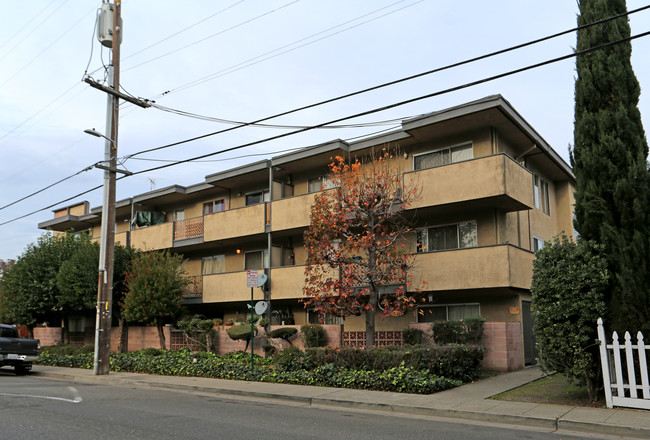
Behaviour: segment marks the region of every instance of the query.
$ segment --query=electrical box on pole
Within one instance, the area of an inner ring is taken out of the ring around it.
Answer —
[[[112,48],[113,44],[113,37],[114,5],[105,1],[101,7],[97,21],[97,39],[104,47]],[[123,34],[122,29],[122,20],[120,16],[118,25],[120,29],[119,35],[121,44]]]

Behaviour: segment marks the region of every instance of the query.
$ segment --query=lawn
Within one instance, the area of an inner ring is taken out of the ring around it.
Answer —
[[[604,402],[600,401],[592,402],[589,398],[587,392],[586,387],[573,384],[560,374],[553,374],[509,391],[494,396],[490,399],[524,402],[589,407],[604,407]]]

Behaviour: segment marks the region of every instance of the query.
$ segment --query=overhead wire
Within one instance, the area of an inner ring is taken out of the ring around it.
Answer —
[[[347,120],[383,111],[400,106],[470,87],[536,68],[582,55],[601,49],[649,35],[650,31],[632,36],[559,57],[468,83],[395,103],[331,121],[298,129],[294,131],[247,143],[215,152],[206,154],[135,172],[132,175],[136,175],[202,159],[227,152],[290,136]],[[239,127],[235,127],[200,136],[130,154],[123,157],[121,163],[147,152],[155,151],[190,142],[232,130]],[[360,91],[336,98],[259,120],[241,126],[246,126],[276,117],[337,100],[364,92]],[[627,15],[650,7],[648,4],[647,6],[579,27],[574,30],[591,26]],[[368,89],[363,90],[373,90],[380,87],[401,82],[410,78],[422,76],[425,72]],[[50,208],[49,206],[20,217],[1,223],[0,226]],[[54,205],[63,203],[92,191],[102,186],[99,186],[59,202]],[[523,47],[533,43],[529,42],[512,47]],[[497,54],[514,49],[510,48],[492,53]],[[445,67],[428,71],[432,73],[450,67]],[[543,41],[552,37],[548,36],[534,41]],[[471,60],[483,59],[491,54],[478,57]],[[466,64],[468,60],[450,66]],[[554,35],[563,35],[569,31],[565,31]],[[122,176],[119,180],[127,176]]]
[[[7,45],[32,23],[35,20],[41,15],[46,12],[50,8],[57,4],[54,2],[49,2],[47,7],[43,8],[36,14],[31,18],[19,29],[8,39],[0,45],[0,49]],[[25,38],[27,38],[28,34]]]
[[[433,74],[506,53],[542,42],[573,32],[629,15],[650,8],[650,4],[640,8],[603,19],[568,30],[563,31],[524,43],[519,44],[465,60],[402,78],[324,100],[304,106],[265,117],[240,125],[194,137],[186,140],[172,143],[161,146],[148,149],[132,154],[132,157],[137,155],[168,148],[223,133],[235,130],[239,128],[261,123],[266,121],[302,111],[338,101],[397,84]]]
[[[297,44],[306,41],[330,31],[374,14],[380,11],[384,10],[408,0],[400,0],[393,3],[354,18],[345,22],[308,36],[288,44],[248,59],[239,63],[195,80],[162,93],[158,97],[164,96],[190,88],[243,69],[260,63],[276,57],[315,43],[382,18],[422,2],[424,0],[418,0],[412,3],[402,7],[338,31],[299,45],[295,46]]]
[[[33,34],[33,32],[42,26],[47,20],[52,17],[48,15],[42,20],[26,35],[19,41],[8,51],[0,57],[0,62],[5,58],[25,41],[29,36]],[[28,24],[39,16],[47,10],[51,6],[57,4],[54,2],[50,2],[50,4],[28,22]],[[61,10],[60,6],[61,6],[69,0],[65,0],[63,3],[58,5],[60,7],[57,9]],[[17,32],[14,36],[25,28],[28,25],[25,25],[21,30]],[[12,36],[5,44],[13,38]]]
[[[213,38],[224,33],[237,28],[273,13],[299,2],[300,0],[294,0],[281,6],[249,19],[201,39],[159,56],[147,60],[130,67],[121,70],[125,72],[136,68],[140,66],[165,57]]]
[[[138,175],[194,161],[259,144],[305,132],[322,126],[379,112],[455,91],[485,83],[547,65],[579,56],[619,44],[650,35],[650,30],[636,35],[617,40],[587,49],[573,52],[573,53],[502,73],[478,80],[406,100],[347,116],[312,126],[307,129],[302,129],[243,144],[171,163],[134,172],[130,176]],[[69,201],[102,187],[102,184],[53,204],[1,223],[0,226],[5,225]],[[129,176],[122,176],[116,179],[121,180]]]
[[[146,51],[194,27],[214,17],[223,13],[244,2],[246,0],[240,0],[235,3],[212,14],[196,22],[191,25],[184,28],[154,43],[128,55],[122,58],[122,61],[124,61]]]

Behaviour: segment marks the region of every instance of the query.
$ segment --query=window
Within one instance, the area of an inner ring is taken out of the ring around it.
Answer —
[[[174,216],[173,220],[176,221],[180,221],[184,220],[184,209],[178,209],[174,211]]]
[[[211,214],[217,212],[221,212],[225,210],[225,201],[224,199],[220,199],[211,202],[205,203],[203,205],[203,215],[206,215]]]
[[[258,191],[260,192],[251,193],[246,195],[246,206],[248,206],[258,204],[265,202],[269,202],[270,198],[269,191]]]
[[[261,250],[259,251],[245,252],[245,259],[244,270],[259,270],[269,267],[268,256],[267,250]]]
[[[479,304],[454,304],[450,305],[425,306],[421,307],[418,314],[418,322],[452,321],[462,320],[471,317],[480,317],[480,308]]]
[[[216,274],[225,272],[225,255],[220,255],[208,256],[202,258],[202,275]]]
[[[473,148],[471,143],[442,149],[427,153],[414,156],[414,170],[420,170],[435,167],[461,161],[468,160],[473,158]]]
[[[544,247],[544,240],[535,236],[533,236],[533,251],[536,252],[540,250]]]
[[[323,316],[323,322],[320,321],[320,315],[312,310],[307,310],[308,318],[308,323],[311,324],[342,325],[343,323],[343,318],[339,316],[336,316],[332,314],[328,313]]]
[[[534,201],[535,207],[547,214],[550,214],[549,193],[549,187],[547,182],[538,175],[534,175]]]
[[[309,179],[308,184],[308,192],[311,193],[329,189],[334,188],[334,185],[331,179],[328,175],[320,176],[316,178]]]
[[[417,231],[417,237],[416,248],[417,252],[435,251],[444,250],[474,247],[478,246],[477,231],[477,225],[476,221],[466,221],[461,223],[422,229]]]

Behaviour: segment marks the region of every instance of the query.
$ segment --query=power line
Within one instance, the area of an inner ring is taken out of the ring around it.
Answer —
[[[140,66],[159,59],[170,55],[200,43],[234,29],[249,23],[265,16],[271,14],[287,7],[296,3],[301,0],[293,0],[293,1],[274,9],[237,24],[218,32],[169,52],[142,62],[123,70],[124,71],[131,70]]]
[[[643,33],[573,53],[489,77],[450,88],[391,104],[370,110],[312,126],[306,129],[302,129],[247,143],[214,152],[135,172],[131,175],[137,175],[166,168],[228,152],[297,134],[323,126],[383,111],[411,103],[485,83],[564,60],[572,58],[619,44],[650,35],[650,30]],[[2,226],[43,211],[86,194],[102,187],[100,185],[53,204],[7,221],[0,223]],[[121,180],[128,176],[122,176],[116,180]],[[181,143],[190,142],[188,140]]]
[[[354,25],[297,46],[294,45],[313,38],[340,27],[369,16],[403,2],[407,0],[401,0],[357,17],[314,34],[308,36],[241,62],[229,67],[213,73],[167,91],[158,96],[164,96],[193,87],[226,75],[260,63],[276,57],[312,44],[339,34],[387,16],[422,2],[424,0],[419,0],[407,5]]]
[[[239,0],[239,1],[208,16],[199,21],[176,32],[156,42],[125,57],[124,57],[123,61],[130,58],[156,46],[202,23],[244,2],[246,0]]]
[[[35,20],[46,11],[57,3],[53,2],[49,2],[48,6],[44,8],[30,19],[18,30],[8,39],[0,45],[0,49],[5,46],[16,37],[25,29]],[[44,21],[38,24],[36,28],[38,28]],[[26,38],[30,35],[28,34],[25,38]],[[13,46],[15,47],[10,50],[12,50],[17,46]],[[24,39],[20,41],[22,42],[24,40]],[[19,42],[17,45],[21,44]],[[63,5],[58,5],[61,6]]]
[[[206,116],[162,106],[158,104],[152,103],[151,106],[159,110],[186,117],[213,122],[232,125],[237,125],[241,126],[246,125],[263,128],[286,129],[306,128],[308,126],[302,125],[263,124],[258,124],[254,123],[250,124],[241,121],[237,121],[220,118]],[[357,128],[386,125],[393,125],[401,121],[404,118],[395,118],[393,119],[363,123],[327,126],[322,128],[330,129],[353,128]]]
[[[181,141],[145,150],[132,154],[130,157],[179,145],[219,134],[225,133],[243,127],[261,123],[273,119],[334,102],[365,93],[401,83],[471,63],[509,52],[532,45],[589,27],[600,24],[635,13],[650,8],[650,4],[646,6],[591,23],[557,33],[524,43],[458,62],[385,83],[311,104],[252,121],[241,125],[213,132]]]
[[[368,115],[404,105],[477,85],[571,58],[618,44],[649,35],[650,31],[640,34],[553,59],[479,80],[389,105],[320,124],[304,127],[294,131],[233,147],[219,151],[178,161],[152,168],[135,172],[133,175],[149,172],[181,164],[195,161],[219,154],[278,139],[331,125],[346,120]],[[621,17],[650,7],[648,4],[647,6],[579,27],[571,31],[566,31],[496,52],[478,57],[472,59],[401,79],[318,103],[238,126],[200,136],[138,152],[125,156],[122,163],[138,155],[190,142],[274,118],[341,99],[368,91],[394,84],[435,72],[501,53],[549,39],[563,34]],[[0,224],[0,226],[50,208],[46,207],[23,216]],[[71,199],[67,199],[56,204],[63,203]],[[99,187],[80,194],[85,194]],[[118,178],[119,181],[126,176]]]

